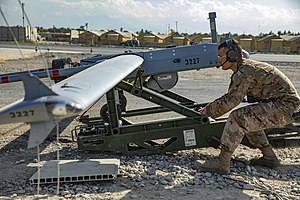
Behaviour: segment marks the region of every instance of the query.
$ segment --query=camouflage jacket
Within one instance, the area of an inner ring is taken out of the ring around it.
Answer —
[[[231,78],[231,82],[227,93],[206,106],[206,111],[207,115],[213,118],[216,118],[226,113],[238,105],[244,98],[247,95],[254,97],[260,101],[280,101],[284,108],[287,112],[291,114],[299,107],[300,103],[299,97],[295,88],[291,82],[280,70],[273,66],[266,63],[256,61],[249,59],[243,59],[241,64],[239,66],[237,71],[232,74]]]

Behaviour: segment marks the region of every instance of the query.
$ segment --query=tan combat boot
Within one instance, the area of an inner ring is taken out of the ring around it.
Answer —
[[[214,172],[222,174],[229,174],[230,172],[230,160],[233,153],[234,152],[230,151],[222,149],[218,158],[211,160],[203,161],[205,160],[197,160],[195,164],[197,171],[202,172]]]
[[[263,157],[259,158],[255,158],[250,160],[250,164],[256,166],[262,166],[270,168],[275,168],[279,166],[280,166],[280,162],[273,150],[271,146],[272,145],[270,145],[263,147],[259,148],[261,151],[263,155]]]

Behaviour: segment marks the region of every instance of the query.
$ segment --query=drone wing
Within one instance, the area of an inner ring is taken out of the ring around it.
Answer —
[[[83,110],[89,107],[107,92],[115,86],[122,80],[140,66],[144,61],[142,57],[135,55],[122,55],[117,57],[109,59],[83,71],[68,78],[54,85],[52,89],[55,93],[61,96],[65,96],[69,98],[75,99],[83,105]]]

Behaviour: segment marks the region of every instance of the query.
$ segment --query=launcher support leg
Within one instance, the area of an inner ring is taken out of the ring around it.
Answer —
[[[168,108],[173,111],[179,114],[183,115],[192,119],[200,123],[200,124],[204,123],[209,123],[209,118],[193,110],[179,104],[177,102],[170,98],[164,96],[147,88],[141,87],[136,87],[126,82],[122,81],[117,85],[117,87],[122,89],[125,91],[129,92],[134,95],[140,97],[158,105]]]
[[[118,106],[116,102],[118,99],[116,95],[118,95],[118,91],[114,88],[112,89],[106,93],[106,95],[107,103],[108,107],[109,123],[112,135],[113,134],[117,134],[120,132],[119,129],[119,121],[120,117],[119,114],[120,114]]]

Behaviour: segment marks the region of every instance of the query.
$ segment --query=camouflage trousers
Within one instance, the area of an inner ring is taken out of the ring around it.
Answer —
[[[267,146],[269,143],[265,133],[264,129],[281,127],[292,122],[293,120],[291,112],[287,112],[286,106],[280,103],[276,102],[270,102],[266,103],[259,103],[246,106],[235,110],[231,112],[225,125],[221,139],[221,143],[231,151],[234,151],[241,142],[245,135],[249,141],[253,146],[258,148],[260,147]]]

